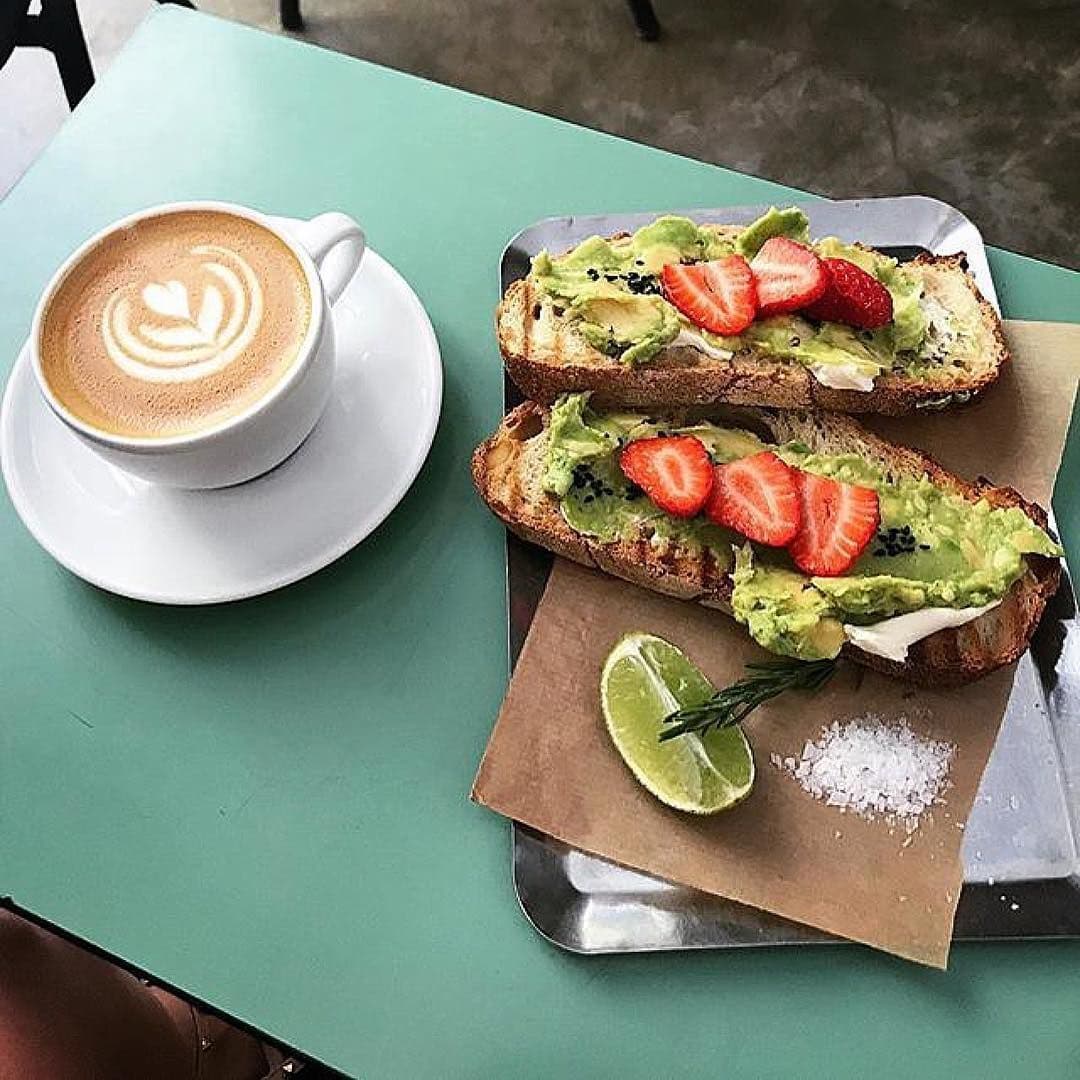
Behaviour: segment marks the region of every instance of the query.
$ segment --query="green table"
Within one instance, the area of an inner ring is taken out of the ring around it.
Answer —
[[[5,501],[0,508],[0,894],[315,1057],[363,1077],[837,1077],[1076,1076],[1080,1062],[1080,943],[958,947],[946,976],[852,947],[579,959],[550,947],[531,930],[514,903],[507,825],[465,799],[506,682],[501,530],[472,496],[466,455],[500,415],[501,376],[491,330],[499,254],[508,236],[536,218],[560,212],[735,204],[788,197],[788,190],[198,15],[164,8],[150,18],[0,211],[0,354],[15,358],[38,291],[67,250],[103,223],[143,204],[185,197],[225,198],[296,216],[339,207],[365,223],[372,244],[408,277],[429,309],[445,353],[444,418],[429,462],[410,495],[374,536],[333,567],[272,597],[209,610],[162,609],[110,597],[73,579],[32,542]],[[1080,275],[996,251],[992,265],[1009,315],[1066,320],[1080,311]]]

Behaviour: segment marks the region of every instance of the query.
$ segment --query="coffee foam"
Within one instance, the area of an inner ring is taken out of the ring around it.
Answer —
[[[56,396],[76,417],[96,428],[115,434],[158,437],[190,433],[218,424],[254,404],[277,383],[295,362],[310,325],[312,300],[305,272],[290,248],[268,229],[250,220],[212,209],[170,212],[138,222],[103,239],[81,258],[53,295],[43,319],[40,348],[45,379]]]

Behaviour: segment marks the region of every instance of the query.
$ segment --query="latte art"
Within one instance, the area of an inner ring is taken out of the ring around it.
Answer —
[[[154,382],[178,382],[199,379],[227,367],[252,341],[263,317],[263,294],[253,269],[241,256],[218,245],[197,245],[189,254],[206,261],[199,263],[208,280],[202,285],[201,294],[194,313],[187,285],[176,279],[146,284],[137,298],[129,291],[113,295],[106,304],[102,328],[106,349],[113,362],[131,377]]]
[[[279,382],[300,355],[312,318],[312,299],[305,271],[293,251],[273,232],[252,220],[217,210],[167,211],[109,235],[82,257],[56,290],[45,313],[39,344],[45,378],[56,397],[75,416],[98,429],[115,434],[160,437],[183,434],[214,426],[252,406]]]

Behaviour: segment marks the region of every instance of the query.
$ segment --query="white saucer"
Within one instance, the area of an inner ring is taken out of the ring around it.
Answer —
[[[347,552],[375,529],[405,495],[429,453],[441,410],[442,372],[439,348],[429,318],[416,295],[389,263],[369,249],[360,270],[333,311],[338,345],[337,370],[331,404],[309,438],[292,457],[266,476],[234,488],[201,492],[172,490],[145,483],[109,465],[75,437],[48,409],[33,379],[27,346],[22,350],[7,385],[0,414],[0,459],[8,492],[20,517],[42,547],[74,574],[103,589],[132,598],[167,604],[204,604],[235,600],[268,592],[312,574]]]

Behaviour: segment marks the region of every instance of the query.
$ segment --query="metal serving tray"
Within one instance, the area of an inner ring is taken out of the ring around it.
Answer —
[[[1080,635],[1072,586],[1067,574],[1026,655],[1021,659],[1003,727],[986,771],[964,837],[965,878],[953,934],[959,940],[1080,936]],[[829,935],[757,910],[619,867],[516,823],[512,826],[514,887],[523,912],[539,932],[555,944],[574,952],[599,953],[833,942]],[[909,197],[803,203],[814,235],[862,241],[905,260],[924,250],[942,255],[963,252],[983,294],[998,306],[981,235],[973,223],[956,209],[936,199]],[[530,257],[542,249],[560,252],[590,235],[632,231],[656,217],[656,212],[545,219],[512,238],[500,261],[502,289],[528,272]],[[551,555],[507,534],[507,609],[511,668],[515,664],[551,568]],[[739,224],[751,222],[768,207],[759,206],[683,211],[696,220]],[[521,400],[515,386],[506,381],[507,408]]]

